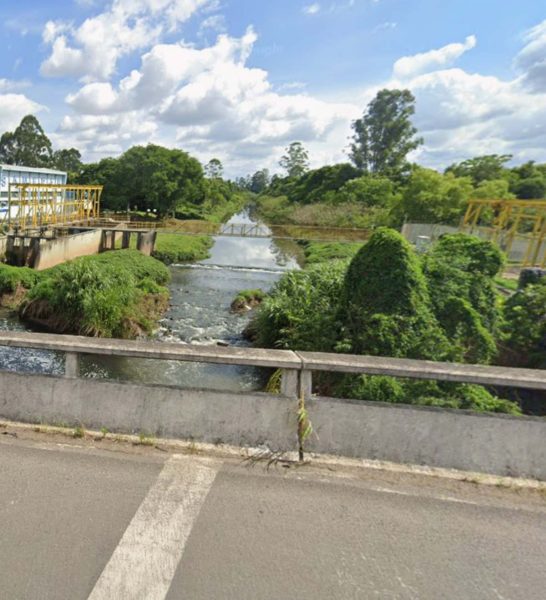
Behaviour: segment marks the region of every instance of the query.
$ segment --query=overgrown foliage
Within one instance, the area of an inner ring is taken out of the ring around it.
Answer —
[[[395,230],[381,228],[374,232],[369,241],[359,249],[352,261],[322,262],[305,270],[284,275],[258,309],[252,324],[258,346],[300,350],[345,352],[383,356],[471,362],[488,362],[495,356],[500,324],[500,310],[494,290],[494,279],[502,264],[503,256],[491,243],[464,235],[444,236],[423,261]],[[480,386],[395,379],[387,377],[341,377],[327,374],[317,378],[320,392],[362,399],[520,414],[518,404],[499,398]]]
[[[534,368],[546,368],[546,281],[542,280],[519,290],[505,302],[505,320],[504,327],[506,351],[507,355],[504,359],[511,364]]]
[[[169,270],[161,263],[134,250],[120,250],[95,256],[83,257],[44,271],[30,289],[20,308],[21,317],[55,332],[105,337],[133,338],[152,331],[156,321],[166,307],[168,300],[168,290],[164,287],[170,278]]]

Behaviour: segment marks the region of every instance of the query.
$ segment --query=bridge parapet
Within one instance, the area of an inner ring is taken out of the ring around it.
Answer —
[[[532,417],[521,417],[425,407],[318,397],[312,395],[312,372],[325,371],[417,378],[518,388],[546,390],[546,371],[389,358],[228,347],[213,347],[14,332],[1,332],[0,346],[54,350],[66,353],[65,377],[0,372],[0,417],[26,421],[82,423],[88,426],[126,432],[145,431],[156,435],[248,446],[266,445],[274,451],[295,450],[298,442],[299,411],[303,397],[315,433],[306,442],[307,448],[314,452],[485,472],[503,475],[523,476],[546,480],[546,419]],[[207,390],[205,381],[202,389],[187,389],[153,385],[141,385],[81,378],[79,374],[79,356],[91,354],[262,367],[282,370],[281,394]]]

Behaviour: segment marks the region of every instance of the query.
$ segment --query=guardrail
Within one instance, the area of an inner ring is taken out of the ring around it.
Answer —
[[[546,390],[546,371],[377,357],[231,347],[212,347],[141,341],[132,341],[22,332],[0,332],[0,346],[58,351],[66,355],[64,375],[57,376],[0,371],[0,416],[7,419],[32,422],[83,424],[100,429],[106,426],[110,431],[147,432],[160,436],[253,447],[264,445],[279,452],[297,449],[303,456],[303,441],[308,451],[360,458],[373,459],[546,479],[546,419],[535,417],[516,417],[406,405],[336,399],[312,395],[312,373],[323,371],[470,383],[501,387]],[[133,358],[237,365],[280,369],[282,373],[280,394],[221,390],[199,389],[129,383],[80,377],[79,361],[82,355],[107,355]],[[317,435],[305,440],[307,414]]]

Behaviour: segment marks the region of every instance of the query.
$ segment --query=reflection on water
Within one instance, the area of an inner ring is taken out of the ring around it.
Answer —
[[[284,243],[282,251],[272,239],[257,238],[217,237],[209,259],[190,265],[176,265],[171,267],[171,304],[156,336],[158,340],[174,343],[215,345],[219,343],[240,346],[247,345],[240,334],[250,319],[250,314],[237,315],[230,312],[230,303],[239,290],[260,288],[267,292],[285,270],[297,268],[298,246]],[[228,390],[255,389],[262,384],[263,374],[255,368],[101,356],[82,358],[82,374],[87,377],[100,378],[107,377],[125,381]],[[0,348],[0,367],[35,372],[62,372],[63,359],[53,353]],[[0,315],[0,327],[7,329],[24,329],[20,324]],[[254,223],[246,212],[235,216],[230,222]]]

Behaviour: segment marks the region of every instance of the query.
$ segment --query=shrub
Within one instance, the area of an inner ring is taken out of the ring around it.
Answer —
[[[427,358],[441,360],[447,355],[447,341],[438,324],[432,310],[426,282],[417,256],[409,244],[398,232],[385,228],[379,228],[351,261],[345,277],[341,298],[340,320],[343,324],[346,338],[343,349],[359,354],[414,358]]]
[[[295,271],[287,273],[280,279],[259,307],[253,320],[252,329],[257,332],[256,344],[261,347],[286,348],[297,350],[331,351],[336,343],[338,328],[336,320],[339,296],[347,263],[339,261],[314,266],[304,271]]]
[[[546,282],[544,281],[526,286],[507,299],[504,306],[504,315],[505,321],[504,325],[505,341],[508,348],[515,356],[511,361],[522,366],[545,368],[546,364]]]

